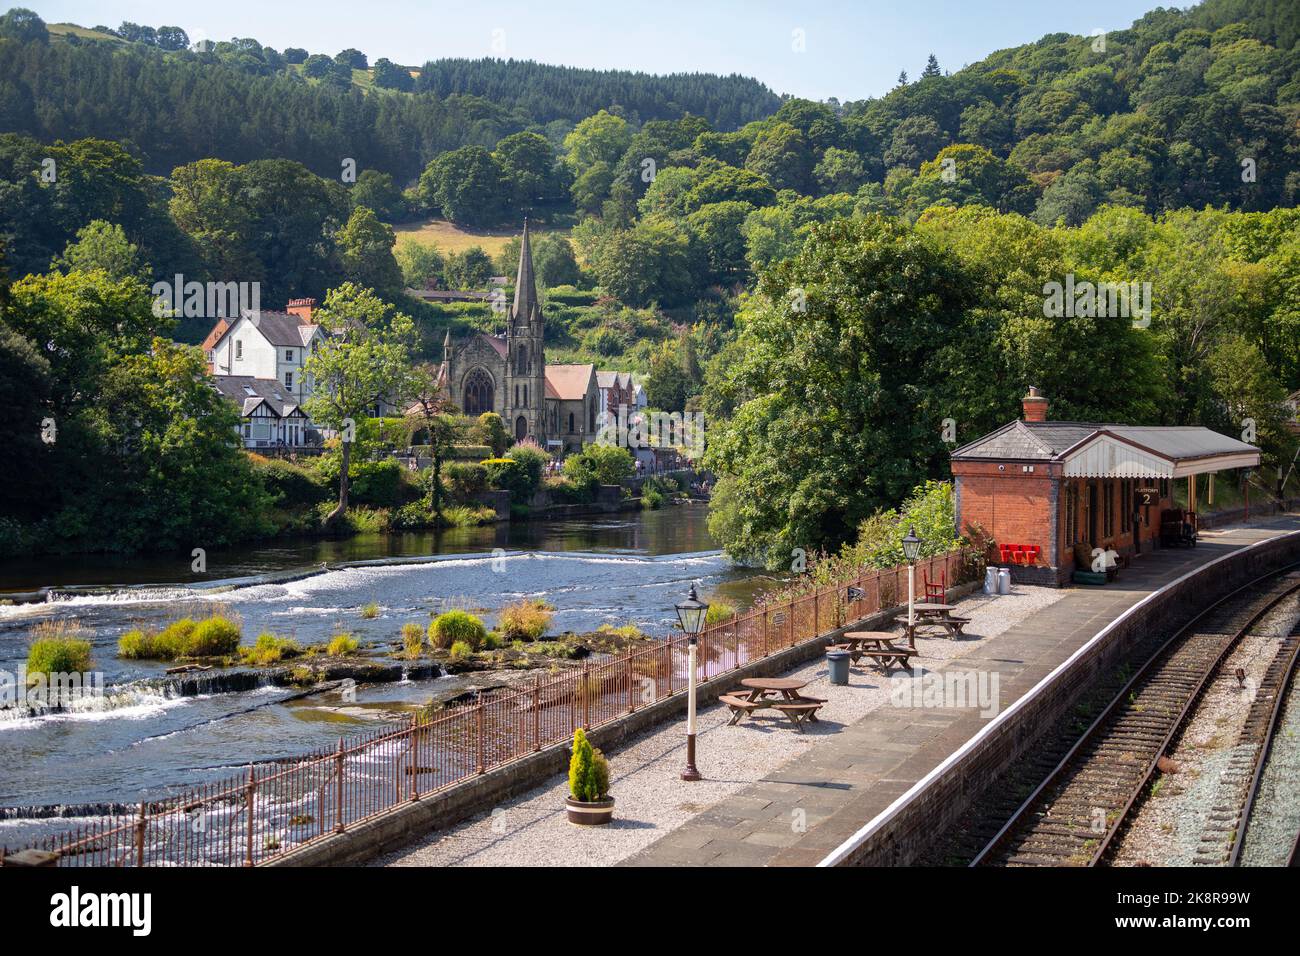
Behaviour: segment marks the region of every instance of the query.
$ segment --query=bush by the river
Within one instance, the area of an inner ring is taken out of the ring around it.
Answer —
[[[485,470],[489,484],[492,488],[510,491],[514,502],[526,504],[531,497],[532,485],[526,468],[522,463],[511,458],[489,458],[480,462]]]
[[[327,646],[326,653],[330,656],[343,656],[357,652],[359,645],[358,640],[350,634],[342,633],[334,636]]]
[[[28,676],[37,675],[84,673],[90,669],[91,653],[91,644],[85,637],[85,631],[75,622],[44,622],[34,629],[35,639],[30,646],[26,666]]]
[[[551,459],[551,455],[545,451],[533,440],[527,439],[517,443],[506,452],[504,457],[516,462],[524,469],[526,481],[523,502],[529,500],[541,484],[545,466]]]
[[[133,659],[169,661],[184,657],[212,657],[233,655],[238,651],[241,632],[238,623],[220,615],[214,615],[198,622],[188,617],[173,622],[160,632],[153,632],[137,629],[128,632],[119,639],[118,654],[122,658]]]
[[[254,473],[275,499],[276,505],[289,508],[312,507],[334,496],[334,491],[317,468],[298,464],[280,459],[272,459],[249,453],[249,460]]]
[[[585,446],[582,451],[567,458],[564,464],[564,475],[577,480],[585,480],[594,478],[598,484],[608,485],[617,484],[634,473],[634,459],[629,449],[619,446],[596,443]]]
[[[459,642],[463,642],[472,650],[477,650],[486,640],[486,629],[482,621],[474,615],[462,610],[450,610],[440,615],[432,621],[429,627],[429,639],[432,646],[440,648],[448,648]]]
[[[267,631],[259,635],[254,645],[250,647],[239,647],[239,653],[244,663],[254,666],[268,666],[300,655],[303,651],[296,641],[290,638],[281,638]]]
[[[419,623],[409,622],[402,626],[401,631],[404,655],[411,658],[418,657],[423,650],[425,635],[425,630]]]
[[[544,635],[551,619],[554,608],[543,601],[537,600],[522,600],[506,606],[500,613],[498,621],[498,629],[504,638],[511,641],[516,640],[536,641]]]
[[[482,464],[475,462],[454,462],[443,466],[443,477],[448,492],[454,501],[462,504],[467,503],[471,497],[483,493],[487,488],[487,470]]]

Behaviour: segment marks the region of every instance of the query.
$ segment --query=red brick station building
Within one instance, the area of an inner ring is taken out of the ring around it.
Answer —
[[[1256,447],[1202,427],[1159,427],[1049,421],[1048,400],[1032,387],[1023,400],[1023,417],[951,452],[958,530],[975,524],[993,539],[993,552],[1011,566],[1013,580],[1054,586],[1071,581],[1074,570],[1093,570],[1086,562],[1094,548],[1111,549],[1126,558],[1161,545],[1161,517],[1168,522],[1178,517],[1172,498],[1174,481],[1187,479],[1187,511],[1195,512],[1200,490],[1213,500],[1214,472],[1259,466],[1261,452]]]

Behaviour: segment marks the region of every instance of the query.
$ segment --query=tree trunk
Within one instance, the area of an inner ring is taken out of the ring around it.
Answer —
[[[441,515],[441,455],[435,450],[432,457],[430,481],[430,508],[432,516],[436,518]]]
[[[339,499],[337,506],[326,518],[323,524],[326,528],[330,528],[345,515],[348,505],[349,475],[351,448],[351,442],[343,441],[342,446]]]

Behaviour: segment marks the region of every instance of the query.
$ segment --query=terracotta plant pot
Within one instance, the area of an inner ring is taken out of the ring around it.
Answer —
[[[590,802],[576,800],[571,797],[566,799],[567,817],[570,823],[583,826],[596,826],[605,825],[611,822],[615,802],[613,797],[607,797],[603,800]]]

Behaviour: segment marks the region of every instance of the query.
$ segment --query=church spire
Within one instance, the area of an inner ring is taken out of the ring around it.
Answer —
[[[540,312],[538,301],[529,236],[528,222],[525,218],[521,242],[520,257],[514,293],[514,300],[510,315],[512,325],[518,321],[531,322],[535,314]]]

